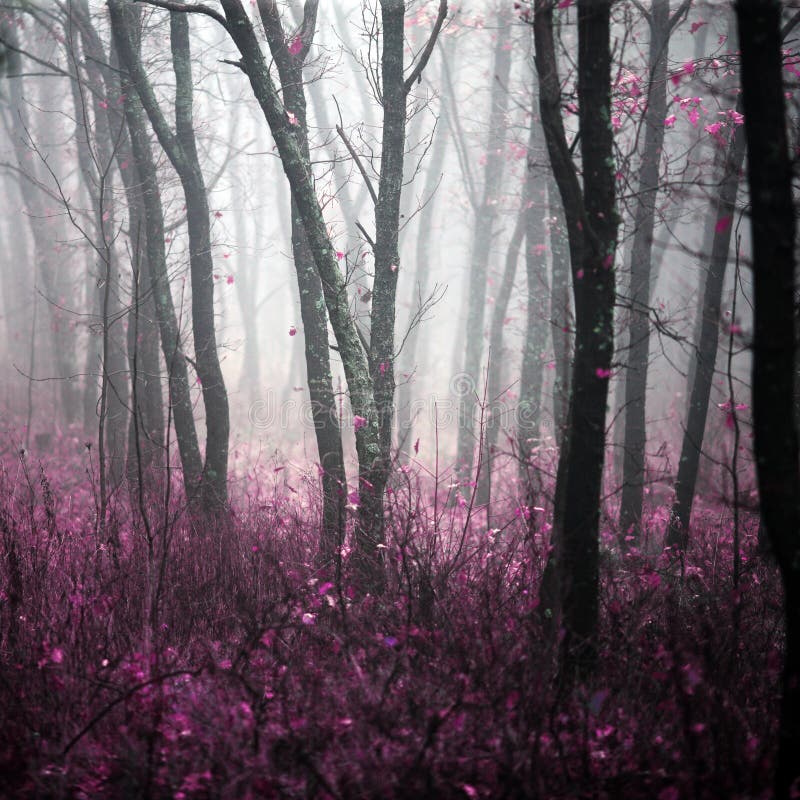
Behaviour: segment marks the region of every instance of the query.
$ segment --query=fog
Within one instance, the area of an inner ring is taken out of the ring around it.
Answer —
[[[488,359],[500,362],[504,435],[512,436],[527,305],[524,264],[519,260],[505,317],[501,352],[490,353],[488,332],[528,164],[544,187],[549,167],[543,143],[528,154],[528,129],[536,97],[531,26],[501,7],[484,2],[462,4],[451,13],[426,69],[409,96],[395,330],[397,400],[411,406],[413,431],[395,431],[396,442],[406,454],[419,438],[418,459],[431,466],[438,448],[440,464],[454,460],[459,392],[473,391],[484,403]],[[5,336],[3,376],[7,448],[31,441],[38,435],[72,436],[80,445],[96,437],[101,320],[92,305],[98,279],[87,194],[76,158],[82,113],[93,125],[89,91],[74,93],[67,76],[82,56],[69,53],[66,10],[45,4],[46,25],[32,17],[19,31],[25,73],[19,80],[28,128],[15,157],[11,117],[18,112],[6,97],[2,222],[9,245],[2,269]],[[303,331],[292,258],[289,191],[274,144],[227,34],[213,20],[195,14],[191,21],[195,129],[210,205],[217,342],[231,407],[231,444],[234,467],[258,458],[303,467],[316,459],[305,374]],[[728,68],[730,21],[721,4],[692,9],[670,39],[668,93],[673,123],[667,123],[654,237],[656,282],[650,291],[659,326],[652,342],[647,411],[657,472],[666,476],[674,469],[686,402],[686,379],[693,356],[698,297],[705,270],[704,216],[718,188],[710,166],[721,145],[705,128],[722,119],[732,103]],[[339,2],[319,9],[316,35],[304,69],[315,186],[348,283],[352,315],[369,331],[372,251],[362,231],[374,230],[374,214],[365,181],[334,126],[340,124],[373,183],[378,179],[382,111],[376,100],[375,8]],[[646,65],[648,33],[633,7],[615,10],[615,139],[621,224],[616,263],[619,294],[610,419],[617,419],[623,400],[614,393],[625,370],[625,291],[642,124],[640,80]],[[191,341],[187,237],[183,197],[175,173],[154,140],[164,207],[168,265],[184,340]],[[142,59],[160,102],[169,109],[174,90],[166,12],[146,7],[143,11]],[[115,205],[113,245],[120,263],[120,314],[112,335],[122,338],[130,302],[130,261],[137,256],[118,171],[108,171]],[[470,259],[476,225],[491,225],[483,330],[466,330]],[[435,17],[435,3],[411,6],[406,17],[406,57],[419,53]],[[540,356],[545,369],[541,424],[546,443],[552,444],[553,345],[549,335]],[[574,91],[575,14],[567,8],[559,18],[566,92]],[[497,171],[496,194],[484,199],[492,107],[502,93],[491,171]],[[347,449],[352,416],[337,352],[331,354]],[[465,343],[474,336],[482,341],[480,376],[463,386]],[[737,313],[742,331],[749,327],[749,278],[741,269]],[[499,87],[494,65],[498,40],[510,56],[509,78]],[[733,372],[745,384],[749,370],[747,348],[737,341]],[[42,275],[44,254],[35,254],[34,234],[52,247],[51,275]],[[102,38],[109,35],[104,6],[91,4],[92,19]],[[727,317],[733,304],[733,269],[729,269],[722,304]],[[61,401],[64,380],[81,400],[70,412]],[[40,209],[29,208],[20,194],[19,182],[29,182]],[[574,139],[578,120],[565,99],[567,134]],[[528,243],[550,264],[547,230],[540,242]],[[747,259],[747,235],[739,214],[733,223]],[[298,8],[283,10],[288,31],[302,19]],[[693,59],[704,67],[684,76],[680,69]],[[482,221],[479,205],[493,206],[494,220]],[[419,326],[410,358],[408,330]],[[548,307],[541,316],[546,329],[553,328]],[[553,217],[545,200],[540,211],[543,221]],[[428,236],[422,264],[418,242]],[[195,396],[196,416],[201,421],[204,409]],[[23,430],[30,413],[31,435]]]

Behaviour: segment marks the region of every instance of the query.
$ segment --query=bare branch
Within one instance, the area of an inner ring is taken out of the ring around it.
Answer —
[[[228,26],[227,21],[223,15],[208,6],[201,4],[186,3],[169,0],[136,0],[134,1],[171,11],[185,13],[199,13],[210,17],[217,22],[227,30]]]
[[[404,90],[407,95],[413,87],[414,83],[421,78],[421,75],[429,60],[448,12],[447,0],[440,0],[437,18],[430,36],[418,60],[411,73],[404,83]]]
[[[342,140],[351,156],[354,160],[364,180],[374,204],[378,203],[378,197],[364,165],[346,135],[341,125],[337,125],[336,130]]]

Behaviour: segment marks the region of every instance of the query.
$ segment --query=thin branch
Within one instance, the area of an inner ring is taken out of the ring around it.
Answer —
[[[354,160],[363,178],[374,204],[378,204],[378,197],[370,178],[360,158],[347,137],[341,125],[337,125],[336,130],[346,147],[351,156]]]
[[[413,87],[414,83],[421,78],[421,75],[429,60],[448,12],[447,0],[440,0],[437,18],[430,36],[418,60],[411,73],[404,83],[404,92],[407,95]]]
[[[676,10],[669,19],[667,30],[667,37],[671,36],[673,30],[685,17],[690,9],[692,0],[685,0]]]
[[[226,19],[223,15],[211,8],[202,4],[196,4],[177,2],[170,0],[134,0],[137,2],[167,10],[176,12],[189,13],[199,13],[210,17],[216,21],[228,31],[228,23]]]
[[[356,219],[355,224],[373,250],[374,251],[375,247],[375,243],[363,226],[360,222]]]

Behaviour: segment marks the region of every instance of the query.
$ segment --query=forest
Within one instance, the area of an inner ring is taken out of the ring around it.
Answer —
[[[755,800],[800,798],[800,245],[800,0],[0,0],[0,733],[0,798],[190,800],[457,798]]]

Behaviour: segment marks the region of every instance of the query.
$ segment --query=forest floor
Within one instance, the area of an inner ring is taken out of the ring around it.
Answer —
[[[508,505],[500,522],[489,532],[482,511],[446,503],[446,486],[436,498],[427,478],[405,471],[387,498],[386,591],[381,597],[360,596],[345,567],[340,577],[315,566],[319,511],[309,487],[250,485],[250,501],[214,525],[191,520],[175,493],[146,499],[147,523],[126,511],[128,496],[113,496],[105,529],[97,527],[97,487],[86,461],[5,457],[0,482],[0,797],[19,798],[590,798],[767,798],[775,753],[779,676],[783,649],[779,581],[774,565],[756,554],[756,519],[744,511],[740,520],[742,572],[738,587],[732,585],[733,534],[730,510],[714,500],[696,508],[688,552],[680,562],[659,551],[666,508],[651,505],[645,524],[648,546],[622,545],[610,519],[602,518],[599,665],[585,685],[561,686],[537,590],[548,549],[547,506]]]

